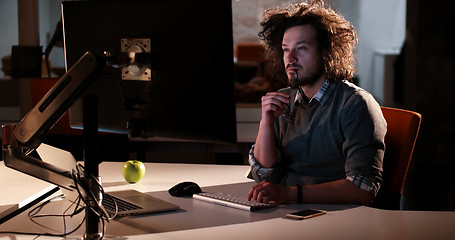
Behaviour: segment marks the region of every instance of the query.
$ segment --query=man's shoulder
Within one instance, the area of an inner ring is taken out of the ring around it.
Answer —
[[[371,100],[375,101],[373,95],[366,90],[358,86],[353,83],[347,81],[343,81],[339,83],[338,84],[337,91],[342,95],[345,100],[351,99],[352,100],[356,99],[359,100],[366,100],[371,101]]]
[[[353,83],[346,80],[345,80],[338,83],[341,90],[352,93],[355,92],[365,92],[369,93],[366,90]]]
[[[346,81],[340,82],[333,82],[334,86],[334,92],[333,97],[330,104],[333,109],[333,107],[343,109],[347,111],[351,111],[356,108],[358,112],[361,109],[372,109],[371,107],[374,106],[373,109],[379,106],[378,102],[375,99],[372,94],[362,88],[358,86],[353,83]]]

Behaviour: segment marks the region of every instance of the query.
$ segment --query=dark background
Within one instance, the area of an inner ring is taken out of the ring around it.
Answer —
[[[455,100],[454,96],[455,78],[455,11],[455,2],[447,0],[426,1],[422,0],[407,0],[406,39],[404,50],[403,85],[402,92],[397,94],[403,96],[402,107],[419,112],[422,116],[422,123],[405,187],[402,204],[404,209],[427,210],[455,210]]]

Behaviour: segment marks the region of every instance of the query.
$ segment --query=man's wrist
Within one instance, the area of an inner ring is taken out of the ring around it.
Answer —
[[[289,186],[287,187],[288,189],[287,202],[292,202],[297,203],[298,199],[298,192],[297,185],[293,186]]]
[[[275,120],[269,120],[262,118],[259,123],[259,126],[265,128],[263,127],[269,128],[273,128],[275,123]]]

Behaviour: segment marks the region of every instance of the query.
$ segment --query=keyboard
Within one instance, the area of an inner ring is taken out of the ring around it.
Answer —
[[[235,208],[253,212],[254,211],[267,208],[276,207],[276,205],[272,204],[262,203],[254,201],[249,201],[243,197],[234,196],[229,194],[223,193],[211,193],[205,192],[203,193],[193,194],[193,198],[199,200],[205,201],[221,205]]]
[[[105,193],[105,197],[103,198],[102,203],[105,208],[109,213],[110,214],[114,214],[118,212],[128,211],[132,210],[141,209],[141,207],[129,202],[127,202],[114,196],[110,195],[109,195]],[[116,207],[115,207],[117,204],[117,210]]]

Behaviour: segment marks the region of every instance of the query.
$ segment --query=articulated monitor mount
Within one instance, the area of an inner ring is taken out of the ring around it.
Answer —
[[[19,123],[3,126],[2,155],[5,165],[16,170],[57,185],[71,191],[78,191],[82,198],[87,200],[85,205],[89,205],[86,209],[86,228],[85,239],[99,239],[103,237],[103,232],[100,228],[100,215],[91,210],[95,208],[100,209],[105,213],[105,209],[101,206],[102,190],[98,180],[98,166],[99,162],[97,141],[98,127],[98,111],[97,96],[83,94],[86,89],[102,72],[106,65],[121,67],[134,65],[135,58],[144,58],[138,53],[142,51],[133,47],[131,52],[114,57],[107,53],[103,56],[97,56],[90,52],[85,53],[78,61],[54,86]],[[73,173],[35,158],[30,155],[42,142],[49,130],[77,100],[83,96],[84,134],[85,143],[84,150],[84,170],[82,174],[82,182],[76,183]],[[120,59],[120,63],[113,64],[113,59]],[[133,66],[133,70],[138,68]]]
[[[55,85],[41,100],[19,123],[3,126],[3,157],[5,165],[12,168],[35,177],[54,184],[69,190],[76,190],[70,172],[62,170],[54,166],[28,155],[40,145],[48,131],[83,93],[84,88],[86,88],[90,81],[101,69],[95,56],[91,53],[86,53]]]

